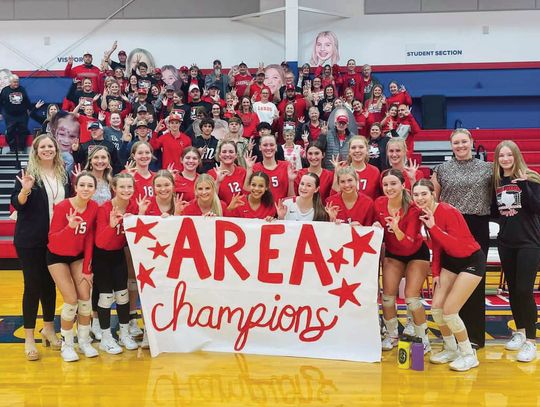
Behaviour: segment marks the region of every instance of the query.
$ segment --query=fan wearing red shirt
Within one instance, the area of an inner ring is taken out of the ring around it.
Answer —
[[[223,140],[218,146],[216,158],[220,165],[213,169],[212,169],[207,173],[215,179],[219,198],[227,204],[231,202],[233,196],[243,192],[243,187],[245,182],[246,174],[246,169],[235,164],[238,157],[236,143],[230,140]]]
[[[98,293],[99,297],[97,310],[102,336],[99,347],[111,355],[121,353],[122,349],[113,337],[111,332],[110,325],[111,305],[115,302],[120,328],[119,336],[121,345],[130,350],[138,349],[138,345],[129,333],[130,310],[129,293],[127,288],[128,274],[127,262],[124,249],[127,245],[123,223],[124,215],[138,212],[136,206],[129,204],[134,192],[135,179],[128,173],[121,173],[114,177],[111,184],[115,197],[111,200],[106,202],[98,209],[93,260],[94,278],[94,288]]]
[[[251,160],[246,160],[247,170],[246,180],[250,177],[253,172],[261,171],[267,174],[270,180],[270,187],[273,197],[276,202],[288,196],[294,196],[294,181],[297,176],[288,161],[280,161],[275,159],[275,154],[277,150],[277,143],[274,135],[266,135],[261,137],[260,143],[259,147],[263,157],[263,161],[255,164],[256,157],[251,157]],[[244,189],[248,189],[247,181],[244,185]]]
[[[178,196],[183,198],[182,200],[189,202],[195,198],[195,183],[198,176],[197,169],[201,166],[202,160],[201,154],[197,148],[190,146],[183,150],[182,157],[183,170],[175,174],[175,191]]]
[[[414,138],[417,133],[421,130],[420,127],[411,113],[409,107],[401,103],[398,108],[398,114],[397,127],[396,131],[398,135],[406,140],[408,152],[409,159],[414,151]]]
[[[200,174],[195,183],[195,199],[188,203],[187,202],[183,203],[183,207],[178,214],[188,216],[231,216],[231,213],[225,203],[219,199],[215,182],[213,178],[207,174]],[[231,212],[239,203],[240,194],[239,193],[229,206]]]
[[[282,117],[284,115],[286,106],[290,103],[292,103],[294,107],[295,114],[297,118],[305,117],[307,108],[307,104],[304,97],[296,93],[296,88],[293,83],[286,85],[285,96],[283,100],[279,103],[277,107]]]
[[[244,95],[249,97],[252,101],[261,101],[261,93],[263,89],[268,89],[270,96],[272,93],[271,89],[268,86],[264,84],[265,76],[264,71],[258,71],[255,80],[252,79],[252,83],[245,89]]]
[[[331,207],[333,207],[337,213],[334,220],[332,215],[329,220],[333,221],[337,220],[354,225],[365,226],[371,226],[374,221],[374,204],[372,199],[358,190],[358,177],[356,172],[352,167],[349,166],[338,169],[336,172],[337,181],[340,192],[329,197],[325,202]]]
[[[242,61],[238,66],[238,73],[233,76],[230,86],[235,87],[236,89],[236,93],[239,97],[245,95],[247,88],[251,85],[253,78],[251,74],[249,73],[247,65]]]
[[[393,105],[400,106],[398,105],[404,104],[408,106],[412,106],[412,98],[406,90],[404,85],[399,86],[397,82],[393,81],[389,83],[389,89],[391,94],[386,100],[388,108]]]
[[[161,149],[162,151],[162,168],[172,168],[176,170],[181,171],[183,168],[180,158],[185,148],[191,146],[192,142],[190,137],[180,131],[180,127],[183,117],[178,114],[170,114],[165,122],[161,121],[153,135],[150,141],[151,146],[156,150]],[[169,129],[158,138],[158,133],[165,128],[165,123]]]
[[[424,353],[429,352],[431,348],[427,334],[427,325],[424,308],[420,300],[420,293],[428,272],[430,255],[429,250],[420,233],[421,225],[420,216],[422,211],[411,202],[410,194],[405,188],[405,180],[401,171],[393,169],[384,170],[381,178],[384,196],[375,199],[375,218],[384,228],[384,240],[386,249],[382,272],[383,278],[383,293],[382,297],[383,319],[389,334],[383,339],[382,350],[390,350],[398,344],[398,323],[395,302],[402,276],[405,275],[406,281],[405,295],[407,306],[413,317],[415,335],[421,338],[424,346]]]
[[[322,202],[325,202],[332,192],[332,187],[334,175],[333,172],[322,167],[322,165],[324,158],[324,152],[321,146],[318,142],[310,142],[306,149],[306,158],[309,164],[309,167],[300,169],[297,174],[294,185],[295,194],[298,195],[298,186],[303,175],[304,175],[310,172],[316,174],[319,178],[319,192]]]
[[[472,235],[462,214],[455,208],[449,204],[436,202],[433,183],[429,180],[423,178],[413,186],[413,194],[414,202],[421,208],[423,212],[420,218],[427,230],[432,241],[433,260],[432,265],[434,290],[432,304],[432,310],[433,319],[438,325],[443,337],[444,345],[442,351],[431,356],[430,361],[438,364],[451,362],[449,366],[452,370],[465,371],[478,366],[479,362],[470,342],[465,325],[459,316],[459,311],[481,281],[486,269],[486,263],[485,256],[479,245]]]
[[[356,72],[356,63],[354,59],[349,59],[347,63],[347,72],[340,74],[343,82],[343,88],[350,87],[354,92],[354,98],[357,100],[362,101],[364,97],[363,81],[360,73]]]
[[[92,64],[93,60],[92,54],[88,51],[86,51],[83,56],[83,64],[73,67],[73,61],[74,61],[72,56],[68,57],[68,62],[65,68],[64,72],[64,76],[73,78],[77,78],[81,80],[85,78],[89,78],[92,81],[93,89],[99,89],[99,82],[98,78],[100,74],[100,69]]]
[[[405,179],[405,188],[410,191],[415,182],[423,178],[423,174],[415,160],[409,159],[407,162],[407,147],[405,142],[406,141],[399,137],[389,138],[386,148],[386,155],[390,167],[402,172]]]
[[[258,115],[253,111],[251,101],[249,97],[245,96],[241,98],[240,105],[240,109],[237,113],[240,118],[241,118],[243,126],[243,137],[249,138],[258,136],[257,127],[260,122]]]
[[[76,195],[57,204],[54,209],[49,232],[47,249],[47,265],[52,276],[64,299],[61,315],[61,328],[62,340],[61,355],[66,363],[80,359],[74,349],[74,337],[73,328],[75,316],[78,312],[78,339],[79,347],[86,357],[94,357],[98,355],[97,351],[91,346],[90,331],[90,323],[92,307],[90,297],[93,275],[90,267],[94,240],[94,225],[99,205],[91,199],[96,190],[97,180],[90,172],[83,171],[75,178],[75,191]]]
[[[276,217],[276,210],[271,192],[270,191],[270,181],[267,175],[263,172],[258,172],[252,173],[248,181],[248,194],[241,197],[241,200],[238,206],[231,212],[231,216],[240,218],[263,219],[269,220]]]

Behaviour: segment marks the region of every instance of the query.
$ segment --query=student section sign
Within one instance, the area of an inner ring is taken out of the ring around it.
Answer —
[[[131,216],[124,219],[124,227],[132,255],[152,356],[165,352],[192,352],[197,350],[322,358],[372,362],[380,361],[381,355],[377,300],[379,259],[383,230],[378,228],[353,227],[322,222],[267,222],[251,219],[200,217],[168,217]]]

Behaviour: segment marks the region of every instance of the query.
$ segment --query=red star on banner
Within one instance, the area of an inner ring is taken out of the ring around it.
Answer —
[[[146,284],[150,285],[151,287],[156,288],[155,284],[152,279],[150,275],[154,270],[155,268],[146,269],[142,264],[143,263],[139,263],[139,270],[136,278],[140,281],[141,292],[142,292]]]
[[[159,222],[153,222],[146,225],[139,217],[137,220],[136,226],[130,228],[125,231],[135,233],[135,238],[134,243],[136,244],[144,237],[155,240],[157,238],[149,231]]]
[[[333,264],[337,274],[340,272],[341,265],[345,265],[350,263],[346,260],[345,260],[343,256],[344,249],[343,247],[336,251],[330,249],[331,258],[327,260],[328,263],[332,263]]]
[[[362,306],[354,295],[354,291],[362,284],[360,283],[356,283],[349,285],[343,278],[341,287],[333,289],[328,291],[330,294],[335,295],[339,298],[339,308],[342,308],[345,303],[349,301],[359,306]]]
[[[353,265],[356,266],[364,253],[376,254],[376,250],[372,248],[369,244],[374,233],[374,230],[362,236],[359,235],[354,228],[351,228],[352,234],[352,241],[342,246],[353,250],[354,254],[354,260]]]
[[[156,242],[156,246],[154,247],[149,247],[148,250],[153,251],[153,260],[160,256],[162,256],[166,258],[168,257],[165,251],[170,245],[170,244],[165,245],[161,245],[157,240]]]

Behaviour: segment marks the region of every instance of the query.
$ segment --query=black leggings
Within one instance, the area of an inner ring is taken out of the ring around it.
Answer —
[[[485,347],[485,274],[482,279],[462,308],[459,313],[466,327],[470,341],[480,347]],[[473,236],[480,246],[486,258],[489,248],[489,216],[469,215],[463,215]]]
[[[510,305],[517,329],[526,329],[526,338],[535,340],[536,336],[537,306],[535,302],[533,293],[536,275],[540,261],[540,249],[530,248],[510,248],[499,245],[498,248],[502,268],[508,285]]]
[[[17,254],[21,262],[24,280],[23,304],[22,302],[24,327],[26,329],[34,329],[36,325],[36,320],[40,299],[42,306],[44,322],[50,322],[54,321],[56,301],[56,293],[55,284],[51,276],[46,263],[46,247],[38,248],[26,248],[16,247]]]
[[[124,290],[127,290],[127,283],[128,273],[126,260],[123,249],[110,251],[103,250],[94,246],[93,260],[92,260],[94,276],[94,287],[98,294],[110,294]],[[97,310],[101,329],[110,329],[110,308],[101,308],[98,303]],[[121,324],[125,324],[129,323],[129,301],[125,304],[116,304],[117,315]]]

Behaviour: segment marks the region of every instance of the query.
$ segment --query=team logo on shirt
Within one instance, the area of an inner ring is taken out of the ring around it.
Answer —
[[[14,105],[19,105],[21,104],[23,100],[23,96],[22,93],[18,92],[13,92],[9,94],[9,102]]]
[[[513,216],[517,214],[517,210],[522,208],[521,201],[521,196],[522,192],[520,187],[516,184],[505,185],[498,188],[496,194],[498,207],[499,211],[502,216]]]

